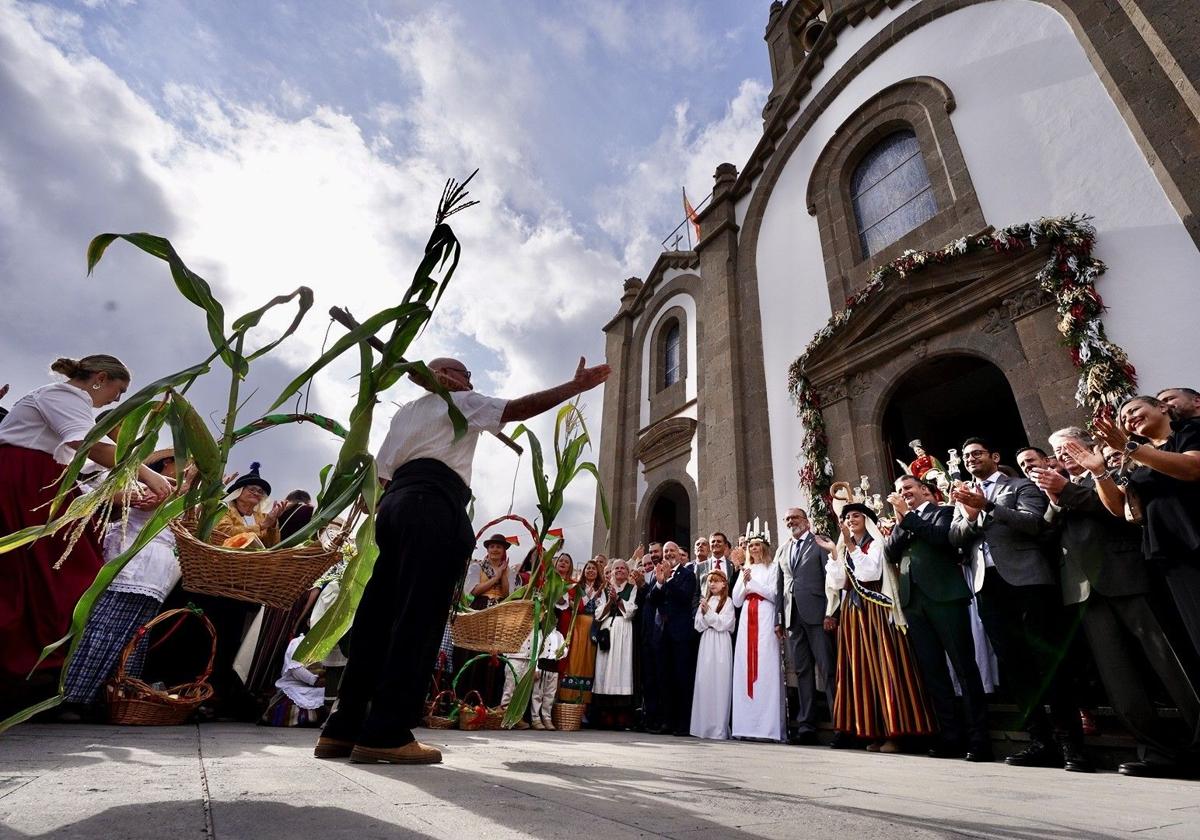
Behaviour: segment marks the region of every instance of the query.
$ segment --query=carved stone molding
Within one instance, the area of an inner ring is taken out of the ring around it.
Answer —
[[[993,307],[988,310],[984,315],[983,323],[980,325],[980,329],[987,334],[994,335],[998,334],[1009,328],[1011,322],[999,308]]]
[[[869,379],[865,373],[859,372],[850,378],[847,384],[847,393],[850,398],[858,397],[870,390],[871,384]]]
[[[1002,300],[1003,305],[1008,308],[1008,317],[1014,321],[1031,313],[1052,302],[1052,298],[1041,289],[1036,287],[1021,290]]]
[[[916,358],[921,359],[927,355],[928,351],[928,340],[924,339],[921,339],[914,342],[910,346],[910,350]]]
[[[696,419],[685,417],[672,417],[653,424],[640,438],[635,449],[635,456],[648,469],[676,457],[690,453],[691,445],[697,425]]]
[[[847,398],[846,380],[839,379],[818,387],[816,391],[817,398],[821,406],[825,407]]]

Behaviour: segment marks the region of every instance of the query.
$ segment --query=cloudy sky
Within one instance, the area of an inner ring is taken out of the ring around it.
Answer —
[[[6,403],[50,378],[47,367],[55,356],[116,353],[132,367],[136,386],[203,359],[209,350],[202,314],[176,294],[165,265],[127,246],[114,245],[91,279],[85,276],[85,245],[96,232],[147,231],[167,236],[235,316],[301,284],[315,289],[316,304],[299,333],[254,367],[244,393],[254,393],[241,417],[257,417],[286,381],[319,354],[333,304],[363,316],[393,304],[419,259],[444,180],[479,170],[471,194],[483,203],[452,220],[464,250],[462,264],[430,327],[409,355],[420,359],[455,353],[473,370],[476,389],[510,397],[567,380],[581,354],[596,362],[603,354],[602,324],[615,312],[623,278],[648,272],[663,240],[681,219],[680,186],[696,201],[707,194],[718,162],[743,163],[758,138],[769,73],[762,35],[769,3],[693,2],[321,2],[261,3],[98,0],[44,4],[0,0],[0,381],[13,385]],[[233,452],[233,469],[258,459],[278,492],[315,485],[319,469],[335,457],[335,440],[312,428],[291,427],[259,435]],[[476,525],[510,510],[534,516],[529,461],[484,437],[475,460]],[[352,362],[324,372],[308,395],[309,409],[346,421],[355,391]],[[559,520],[577,559],[591,550],[592,486],[582,477]],[[219,421],[229,380],[216,373],[194,391],[201,411]],[[585,409],[598,439],[601,393],[585,399]],[[380,440],[391,411],[381,405],[374,441]],[[415,394],[406,383],[385,396],[402,402]],[[264,343],[283,316],[262,326]]]

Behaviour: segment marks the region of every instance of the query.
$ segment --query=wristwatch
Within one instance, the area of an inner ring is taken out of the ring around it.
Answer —
[[[1131,439],[1126,444],[1123,451],[1127,457],[1132,456],[1142,445],[1142,444]]]

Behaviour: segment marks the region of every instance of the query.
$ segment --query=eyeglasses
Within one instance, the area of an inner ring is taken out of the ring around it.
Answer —
[[[447,371],[460,373],[466,380],[470,381],[472,376],[471,371],[464,368],[446,368]]]
[[[980,450],[964,451],[963,456],[964,460],[973,460],[987,457],[989,453],[985,450]]]

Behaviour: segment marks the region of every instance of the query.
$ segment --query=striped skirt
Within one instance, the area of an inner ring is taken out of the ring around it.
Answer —
[[[879,740],[905,736],[934,734],[937,727],[906,637],[890,621],[890,609],[863,600],[859,606],[848,596],[843,603],[838,629],[837,682],[834,709],[834,729],[862,738]]]
[[[162,604],[152,596],[110,590],[106,590],[97,601],[83,632],[79,645],[68,666],[64,687],[65,701],[73,703],[90,704],[96,701],[104,683],[113,676],[123,650],[138,629],[158,614]],[[140,677],[146,655],[148,638],[144,638],[128,659],[126,672],[129,676]]]

